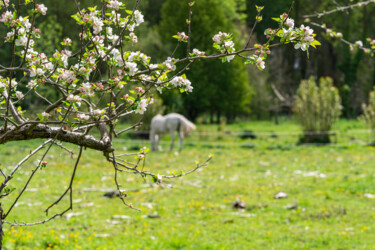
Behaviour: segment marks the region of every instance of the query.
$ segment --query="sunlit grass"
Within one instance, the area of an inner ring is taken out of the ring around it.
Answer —
[[[115,190],[113,168],[100,153],[89,150],[83,151],[83,160],[78,168],[74,186],[74,216],[61,218],[49,223],[33,227],[17,227],[5,226],[5,249],[134,249],[222,249],[271,249],[311,249],[315,248],[328,249],[372,249],[375,245],[374,237],[375,200],[364,197],[365,193],[375,194],[374,148],[363,145],[368,142],[368,134],[356,134],[355,140],[346,135],[339,136],[337,144],[326,146],[296,146],[297,135],[283,136],[283,132],[299,132],[298,126],[292,122],[278,126],[265,122],[252,122],[225,126],[225,130],[239,132],[250,130],[261,132],[275,132],[278,136],[261,135],[255,140],[243,140],[233,135],[218,140],[217,136],[200,139],[198,134],[189,137],[181,154],[165,151],[147,155],[145,169],[164,174],[171,170],[187,170],[193,167],[196,160],[203,161],[211,154],[215,156],[208,167],[197,173],[159,185],[153,183],[151,179],[133,175],[122,175],[121,181],[129,192],[127,200],[143,211],[139,212],[124,207],[119,199],[103,198],[104,190]],[[30,222],[45,219],[44,209],[56,199],[68,185],[74,161],[68,154],[54,147],[52,155],[47,158],[48,165],[37,174],[7,221]],[[0,147],[2,168],[7,171],[39,141],[34,141],[21,144],[12,143]],[[10,183],[18,189],[2,201],[5,212],[18,193],[20,186],[36,164],[37,158],[33,158],[21,170]],[[362,124],[355,121],[342,121],[334,128],[343,132],[366,129]],[[149,146],[147,141],[133,143],[124,138],[117,143],[122,152],[135,146]],[[238,210],[231,207],[237,198],[247,203],[246,210]],[[69,205],[66,198],[58,207],[53,209],[49,214],[60,211]],[[274,195],[281,191],[288,194],[287,199],[273,199]],[[204,126],[201,130],[216,131],[218,126]],[[297,208],[291,210],[286,207],[297,203]],[[169,148],[166,140],[163,149]],[[255,147],[241,147],[251,144]]]

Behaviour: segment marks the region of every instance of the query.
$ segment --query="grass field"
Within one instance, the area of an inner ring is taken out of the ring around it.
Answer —
[[[149,153],[146,159],[146,168],[158,173],[166,173],[170,170],[193,169],[195,160],[204,161],[210,153],[215,155],[209,166],[196,173],[158,185],[139,176],[123,175],[120,180],[128,191],[128,201],[143,210],[140,212],[124,207],[119,199],[102,197],[106,191],[115,190],[113,168],[102,155],[86,149],[77,172],[74,187],[74,207],[72,213],[49,223],[32,227],[15,227],[5,226],[5,249],[222,249],[375,249],[375,199],[364,197],[366,193],[375,194],[375,148],[365,145],[371,141],[370,133],[364,133],[365,125],[356,121],[340,121],[335,127],[337,143],[326,146],[297,146],[299,128],[294,122],[284,122],[277,126],[270,122],[239,123],[220,128],[216,125],[205,125],[198,128],[199,134],[194,134],[186,141],[184,150],[180,154],[163,151],[159,153]],[[10,217],[7,221],[30,222],[45,219],[44,209],[59,197],[68,184],[75,160],[54,146],[47,167],[39,171]],[[0,146],[0,162],[6,173],[24,155],[42,141],[31,141],[20,144],[12,143]],[[18,188],[1,202],[5,211],[18,193],[21,185],[35,166],[36,158],[32,158],[12,181],[11,186]],[[118,148],[125,152],[141,146],[149,146],[147,141],[130,141],[125,137],[116,142]],[[257,136],[255,140],[241,139],[237,135],[246,130],[252,130]],[[246,203],[246,209],[240,210],[233,208],[233,204],[238,198]],[[273,195],[283,191],[289,196],[284,199],[275,199]],[[65,199],[53,212],[57,212],[69,205]],[[166,149],[169,143],[166,137],[162,147]],[[295,205],[293,209],[287,209],[291,205]]]

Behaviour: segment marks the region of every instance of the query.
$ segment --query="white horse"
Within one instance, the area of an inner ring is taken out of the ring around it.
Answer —
[[[161,135],[170,132],[172,142],[170,148],[171,152],[173,150],[175,138],[175,131],[178,131],[180,151],[182,150],[183,139],[189,134],[189,132],[196,129],[196,126],[191,122],[181,115],[176,113],[171,113],[165,116],[157,115],[151,120],[150,137],[151,144],[153,152],[158,150],[158,145]]]

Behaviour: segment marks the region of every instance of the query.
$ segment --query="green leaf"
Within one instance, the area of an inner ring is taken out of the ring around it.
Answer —
[[[309,44],[314,47],[315,49],[316,47],[314,46],[319,46],[322,44],[317,40],[315,40],[311,43]]]
[[[39,113],[37,113],[37,115],[40,121],[43,122],[44,121],[44,117]]]
[[[272,18],[272,20],[274,20],[278,22],[280,22],[281,19],[279,18]]]

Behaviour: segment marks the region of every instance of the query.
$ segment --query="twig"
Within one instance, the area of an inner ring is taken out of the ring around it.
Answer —
[[[343,11],[356,7],[361,7],[367,5],[371,3],[375,3],[375,0],[368,0],[370,1],[359,2],[355,4],[350,5],[342,7],[339,7],[335,9],[333,9],[329,11],[325,11],[321,13],[312,14],[308,15],[304,15],[303,18],[307,18],[316,17],[321,18],[322,16],[329,15],[336,12]]]
[[[47,216],[48,214],[49,209],[56,205],[64,198],[68,191],[69,191],[70,197],[69,202],[70,200],[70,204],[68,210],[74,209],[73,208],[73,203],[72,199],[73,193],[73,183],[75,175],[82,153],[83,148],[81,145],[78,155],[73,171],[68,188],[65,191],[60,197],[45,210]]]

